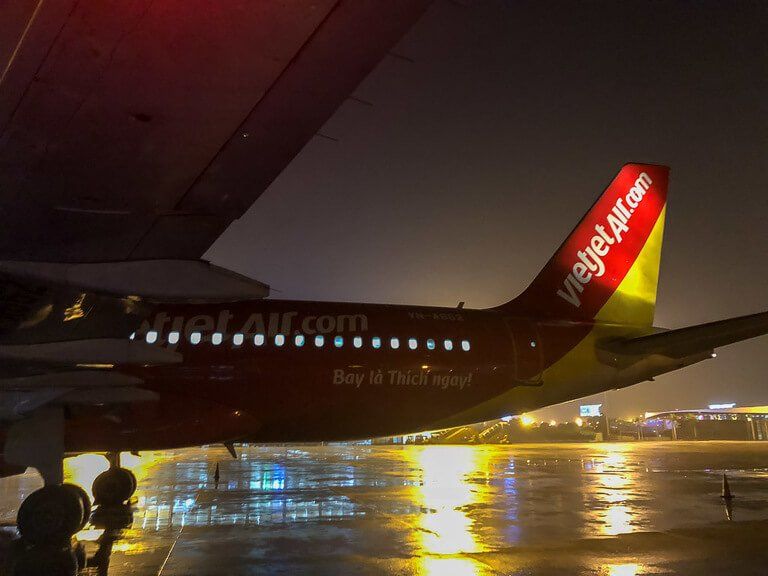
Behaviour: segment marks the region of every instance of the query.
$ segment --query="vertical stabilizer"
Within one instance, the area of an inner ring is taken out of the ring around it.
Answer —
[[[653,321],[664,225],[669,169],[664,166],[634,163],[625,165],[524,293],[514,300],[500,307],[502,311],[522,315],[624,324],[651,325]]]

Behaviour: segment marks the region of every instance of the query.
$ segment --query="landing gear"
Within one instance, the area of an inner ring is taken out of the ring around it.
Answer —
[[[89,495],[87,493],[83,488],[77,485],[65,483],[62,487],[75,493],[80,500],[83,507],[83,518],[78,530],[82,530],[87,524],[92,512],[92,506]]]
[[[38,470],[44,481],[44,487],[30,494],[21,505],[17,517],[17,525],[21,536],[16,545],[17,552],[11,562],[14,568],[10,571],[0,566],[0,572],[20,576],[37,575],[54,576],[75,574],[78,566],[84,565],[84,547],[72,544],[72,536],[85,527],[91,517],[91,503],[88,495],[81,487],[63,483],[64,435],[64,413],[61,407],[48,407],[38,410],[8,427],[2,448],[3,458],[6,464],[25,468],[32,467]],[[120,453],[108,453],[107,457],[111,467],[94,481],[93,488],[96,503],[100,504],[99,519],[105,525],[130,525],[132,518],[130,507],[125,504],[136,490],[136,478],[131,472],[120,467]]]
[[[25,499],[20,508],[17,517],[17,523],[19,531],[26,541],[33,545],[58,544],[68,544],[72,536],[84,526],[88,519],[84,505],[88,498],[80,494],[78,487],[71,485],[48,485],[34,492]],[[88,512],[90,512],[90,503],[88,503]]]
[[[134,493],[136,488],[136,480],[134,475],[129,470],[122,468],[111,468],[98,476],[94,481],[92,488],[96,504],[110,506],[120,505],[129,500]]]
[[[77,486],[63,484],[64,430],[64,410],[58,406],[38,410],[29,416],[16,422],[9,428],[4,445],[4,459],[9,463],[25,467],[32,466],[40,472],[44,482],[44,487],[30,494],[22,504],[17,515],[17,524],[24,541],[30,546],[69,546],[71,537],[87,523],[90,513],[90,502],[86,493]]]

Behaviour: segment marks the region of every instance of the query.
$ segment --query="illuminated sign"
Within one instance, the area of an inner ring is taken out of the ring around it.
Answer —
[[[593,404],[591,405],[581,405],[579,408],[579,417],[598,417],[602,415],[600,411],[602,404]]]
[[[730,409],[734,407],[735,407],[736,403],[721,403],[719,404],[711,404],[707,407],[711,410],[726,409]]]

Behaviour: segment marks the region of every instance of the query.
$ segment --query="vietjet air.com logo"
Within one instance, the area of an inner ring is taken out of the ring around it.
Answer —
[[[652,182],[647,173],[642,172],[625,196],[618,198],[606,219],[606,225],[596,224],[595,229],[596,234],[592,237],[585,248],[576,253],[578,259],[573,265],[570,272],[563,282],[564,289],[557,289],[557,295],[578,309],[581,305],[580,294],[584,292],[585,286],[590,283],[593,278],[603,276],[607,270],[603,259],[615,244],[620,244],[630,229],[629,222],[633,214],[642,201]]]

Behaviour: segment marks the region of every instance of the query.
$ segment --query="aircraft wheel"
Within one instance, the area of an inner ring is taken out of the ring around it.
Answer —
[[[73,484],[66,483],[61,486],[75,493],[80,498],[83,508],[83,518],[78,530],[82,530],[87,524],[91,516],[92,508],[90,498],[86,491],[80,486]]]
[[[123,468],[112,468],[100,474],[94,481],[92,487],[95,503],[109,506],[122,504],[130,498],[135,489],[135,481],[131,472]]]
[[[33,545],[58,544],[68,544],[72,536],[79,530],[84,518],[83,500],[75,490],[61,485],[48,485],[34,492],[25,499],[20,508],[17,515],[17,525],[21,534],[27,542]]]
[[[125,469],[131,480],[132,487],[131,491],[131,495],[132,497],[137,488],[137,479],[135,475],[131,470]]]

